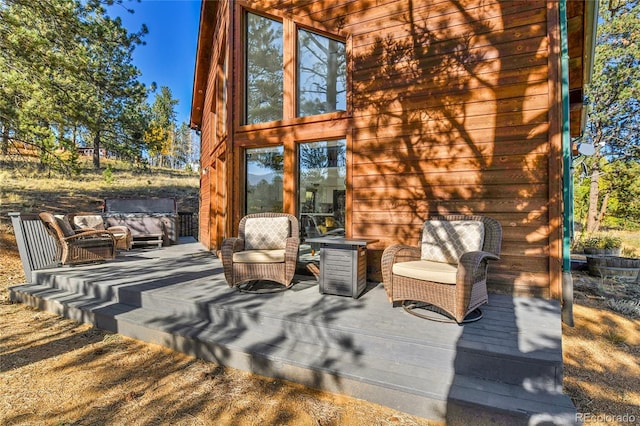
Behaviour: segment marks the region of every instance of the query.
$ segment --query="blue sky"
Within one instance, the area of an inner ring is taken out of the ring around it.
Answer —
[[[123,6],[114,5],[108,9],[111,16],[120,16],[124,26],[131,32],[139,31],[143,23],[147,25],[149,32],[144,38],[146,45],[137,46],[133,54],[133,61],[142,73],[140,80],[148,86],[154,81],[158,87],[168,86],[171,90],[174,99],[179,99],[176,109],[178,125],[184,121],[188,123],[191,103],[200,9],[201,0],[142,0],[141,2],[125,1]],[[136,10],[133,14],[127,13],[124,7]],[[153,95],[148,101],[153,103]]]

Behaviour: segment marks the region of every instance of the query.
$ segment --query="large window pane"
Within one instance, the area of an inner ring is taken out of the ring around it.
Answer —
[[[283,171],[284,165],[283,146],[251,149],[246,149],[246,213],[273,212],[283,212]]]
[[[246,91],[245,124],[251,124],[267,122],[282,119],[283,113],[283,23],[247,12],[246,19]]]
[[[298,116],[306,116],[342,110],[346,110],[346,67],[345,44],[341,42],[299,28],[298,38]]]
[[[344,235],[345,210],[346,168],[346,139],[299,144],[299,201],[300,225],[303,238],[308,237],[326,235]]]

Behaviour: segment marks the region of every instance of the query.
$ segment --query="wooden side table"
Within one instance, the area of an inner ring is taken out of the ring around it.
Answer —
[[[356,298],[363,292],[366,287],[367,245],[379,241],[374,239],[348,239],[341,237],[314,237],[308,238],[304,242],[320,244],[320,266],[319,287],[320,293],[345,296]]]

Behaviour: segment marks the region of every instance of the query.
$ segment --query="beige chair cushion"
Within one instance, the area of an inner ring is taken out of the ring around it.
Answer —
[[[109,232],[117,239],[119,239],[126,238],[128,233],[127,232],[127,231],[122,229],[122,227],[112,227],[107,231]]]
[[[421,245],[421,259],[439,262],[457,264],[461,255],[467,252],[482,250],[484,239],[484,224],[479,221],[450,221],[430,220],[425,222],[423,230]]]
[[[104,230],[104,222],[102,216],[98,215],[75,215],[73,218],[74,225],[80,228],[90,228],[98,230]]]
[[[233,263],[281,263],[285,261],[285,249],[276,249],[274,250],[247,250],[233,253]]]
[[[106,218],[107,229],[117,226],[122,226],[128,228],[133,236],[147,236],[163,234],[164,228],[162,219],[158,217],[144,216],[136,216],[132,215],[128,216],[110,216]]]
[[[244,232],[245,246],[245,250],[265,250],[282,249],[286,248],[286,238],[289,237],[290,229],[288,217],[266,217],[250,218],[246,220]]]
[[[394,264],[392,270],[393,274],[409,278],[446,284],[455,284],[456,282],[457,266],[452,264],[423,260],[417,260],[419,261],[400,262]]]

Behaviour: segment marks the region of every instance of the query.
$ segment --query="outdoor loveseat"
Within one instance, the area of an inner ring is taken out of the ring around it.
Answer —
[[[99,213],[80,212],[78,213],[69,213],[64,216],[77,233],[93,230],[110,231],[116,240],[116,249],[129,250],[132,245],[132,235],[130,229],[125,226],[105,226],[104,219]]]
[[[104,210],[102,214],[107,227],[118,226],[126,226],[131,232],[133,246],[154,246],[161,247],[179,243],[177,224],[177,206],[175,198],[106,198],[104,204]]]
[[[93,230],[76,233],[67,220],[62,217],[57,217],[48,212],[41,212],[39,216],[48,232],[53,238],[55,242],[57,252],[56,257],[62,265],[86,263],[106,260],[115,258],[116,254],[116,240],[111,232],[104,230]]]
[[[495,220],[487,217],[479,216],[449,215],[432,217],[424,223],[420,239],[420,247],[415,247],[399,244],[388,247],[384,252],[382,258],[382,269],[384,285],[389,301],[393,303],[400,302],[407,311],[424,318],[449,322],[447,316],[452,317],[457,323],[468,322],[480,319],[482,315],[478,307],[488,302],[488,297],[486,285],[488,261],[499,260],[502,235],[501,225]],[[426,314],[418,313],[417,308],[426,308]],[[432,315],[435,310],[438,314]]]

